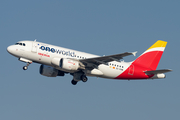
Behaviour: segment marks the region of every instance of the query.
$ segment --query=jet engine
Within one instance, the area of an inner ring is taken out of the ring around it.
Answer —
[[[50,66],[45,65],[41,65],[40,68],[39,72],[40,72],[41,75],[49,77],[63,76],[64,76],[64,72],[58,70]]]
[[[69,70],[78,70],[79,66],[79,63],[80,62],[69,59],[61,59],[60,62],[60,66],[62,69]]]
[[[84,69],[84,65],[78,61],[70,59],[62,58],[53,58],[52,60],[52,64],[56,66],[58,66],[63,69],[65,70],[74,71],[78,70],[79,69]]]

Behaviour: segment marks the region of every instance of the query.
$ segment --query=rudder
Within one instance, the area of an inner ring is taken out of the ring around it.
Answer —
[[[155,43],[141,55],[132,63],[135,64],[148,68],[152,70],[156,70],[157,67],[163,53],[165,49],[167,42],[165,41],[159,40]]]

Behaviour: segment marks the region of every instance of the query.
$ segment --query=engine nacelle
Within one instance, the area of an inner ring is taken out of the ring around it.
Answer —
[[[79,62],[74,60],[63,58],[53,58],[51,63],[54,65],[59,67],[65,70],[74,71],[74,70],[78,70],[78,68],[81,68],[79,64],[81,64]]]
[[[64,72],[58,70],[50,66],[45,65],[41,65],[40,68],[40,74],[44,76],[50,77],[63,76],[64,76]]]
[[[81,66],[79,66],[79,63],[80,62],[69,59],[66,59],[62,58],[60,61],[60,68],[67,70],[79,70],[77,69]]]

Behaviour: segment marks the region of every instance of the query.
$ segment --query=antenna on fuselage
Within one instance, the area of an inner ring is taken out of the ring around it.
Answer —
[[[37,39],[35,39],[34,41],[35,43]]]

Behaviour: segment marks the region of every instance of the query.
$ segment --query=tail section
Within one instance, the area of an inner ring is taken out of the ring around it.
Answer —
[[[157,67],[163,53],[165,49],[167,42],[165,41],[159,40],[155,43],[141,55],[132,63],[138,65],[139,65],[143,67],[148,68],[152,70],[156,70]]]

